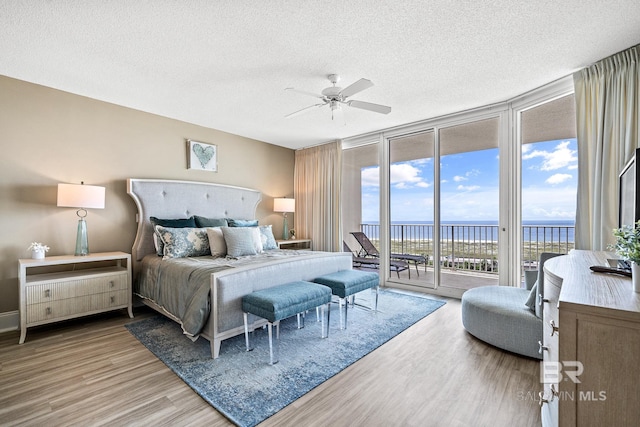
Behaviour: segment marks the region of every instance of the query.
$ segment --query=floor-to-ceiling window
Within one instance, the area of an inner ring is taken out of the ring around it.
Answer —
[[[578,160],[575,120],[575,101],[572,93],[528,108],[520,113],[521,165],[521,220],[522,224],[521,263],[523,269],[536,269],[540,253],[547,252],[566,253],[574,248],[575,236],[575,213],[576,209]]]
[[[520,286],[523,268],[535,266],[534,246],[542,241],[541,249],[552,250],[553,246],[544,242],[545,236],[570,242],[555,252],[571,249],[573,232],[570,206],[575,206],[575,192],[571,186],[575,179],[575,135],[565,131],[575,125],[571,78],[566,78],[508,102],[344,140],[343,195],[343,220],[346,240],[358,250],[357,242],[349,238],[349,231],[364,231],[382,253],[382,260],[394,252],[423,256],[426,262],[397,275],[384,271],[385,282],[393,286],[431,289],[443,295],[458,296],[471,287],[493,284]],[[542,225],[557,228],[534,230],[529,222],[541,219],[530,216],[533,211],[550,215]],[[540,183],[547,185],[542,190],[546,198],[535,192]],[[559,165],[563,155],[566,163]],[[556,224],[549,221],[564,221]]]

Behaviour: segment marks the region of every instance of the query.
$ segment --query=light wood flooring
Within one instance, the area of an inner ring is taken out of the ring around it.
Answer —
[[[461,324],[459,300],[450,299],[446,305],[312,391],[264,422],[261,426],[541,426],[540,413],[536,399],[539,389],[539,362],[504,352],[487,345],[466,333]],[[19,332],[0,333],[0,425],[81,425],[228,426],[232,424],[202,399],[130,334],[122,325],[130,321],[123,311],[30,329],[25,344],[18,345]],[[147,308],[134,310],[137,320],[152,314]]]

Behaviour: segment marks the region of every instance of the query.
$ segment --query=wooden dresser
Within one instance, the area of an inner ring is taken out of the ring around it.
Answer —
[[[640,426],[640,294],[633,291],[630,278],[612,274],[594,273],[588,268],[593,265],[608,265],[607,258],[613,258],[611,253],[573,250],[568,255],[557,257],[547,261],[544,266],[544,323],[543,362],[541,366],[541,378],[544,388],[541,398],[542,423],[544,427],[557,426]]]

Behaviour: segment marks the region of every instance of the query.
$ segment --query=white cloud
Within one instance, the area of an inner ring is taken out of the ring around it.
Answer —
[[[527,150],[527,152],[523,151],[522,160],[530,160],[536,158],[543,158],[542,164],[535,167],[545,171],[555,170],[566,167],[571,168],[574,166],[577,161],[577,151],[569,149],[570,141],[563,141],[558,144],[552,152],[540,150],[535,150],[533,151]]]
[[[467,186],[461,185],[460,184],[457,188],[457,190],[464,191],[475,191],[481,188],[480,186],[474,185]]]
[[[364,187],[368,186],[372,186],[379,187],[379,168],[377,167],[368,168],[362,169],[361,176],[361,182]]]
[[[425,188],[426,188],[432,185],[424,181],[420,174],[421,170],[408,163],[399,163],[390,165],[390,185],[399,189],[411,188],[415,186]],[[361,181],[363,187],[370,186],[379,187],[379,167],[370,167],[362,170]]]
[[[457,175],[453,177],[453,181],[458,182],[465,181],[469,178],[462,176]]]
[[[548,178],[545,182],[549,184],[554,185],[559,184],[567,180],[572,178],[572,176],[573,175],[557,173],[559,174],[555,174]]]

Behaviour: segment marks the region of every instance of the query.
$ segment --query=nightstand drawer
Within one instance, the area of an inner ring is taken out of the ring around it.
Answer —
[[[128,275],[127,271],[121,271],[119,272],[102,274],[95,277],[87,277],[70,280],[60,281],[54,279],[38,285],[31,285],[26,287],[26,304],[29,305],[72,298],[99,293],[128,289]]]
[[[125,305],[128,303],[128,293],[126,289],[124,290],[116,291],[99,294],[91,295],[91,310],[103,310],[117,307]]]

